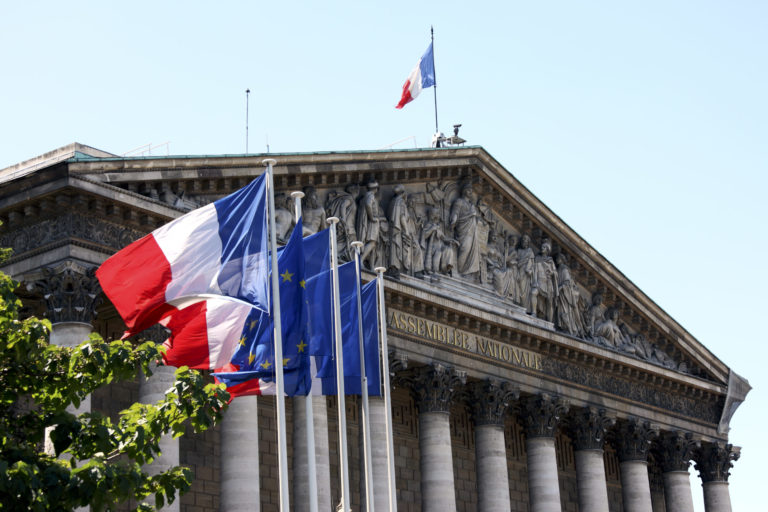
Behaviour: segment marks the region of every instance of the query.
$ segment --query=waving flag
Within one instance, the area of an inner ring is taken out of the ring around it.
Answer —
[[[102,288],[128,326],[124,337],[138,333],[156,323],[174,309],[180,302],[190,297],[208,294],[234,297],[266,311],[268,307],[267,284],[267,243],[265,174],[240,190],[211,204],[193,211],[156,230],[110,257],[96,272]]]
[[[419,95],[422,90],[435,85],[435,71],[434,62],[433,45],[432,42],[408,77],[404,85],[401,98],[396,108],[400,109]]]

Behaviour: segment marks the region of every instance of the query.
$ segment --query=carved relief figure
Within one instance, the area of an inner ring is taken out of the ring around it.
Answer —
[[[326,204],[326,210],[329,217],[336,217],[340,219],[337,225],[337,244],[339,257],[343,261],[350,261],[354,259],[350,243],[357,240],[356,228],[357,200],[359,192],[359,185],[355,183],[350,183],[345,186],[344,192],[332,192],[328,197]]]
[[[565,332],[574,336],[584,337],[586,333],[583,321],[581,307],[581,299],[578,287],[572,278],[569,266],[567,264],[567,258],[564,253],[560,253],[556,256],[557,268],[557,275],[559,287],[557,295],[557,319],[556,324],[558,328]]]
[[[443,226],[441,219],[441,211],[437,208],[433,208],[429,210],[429,219],[422,229],[420,240],[420,244],[425,250],[425,255],[424,268],[427,273],[450,273],[454,264],[453,251],[450,246],[454,241],[445,237]]]
[[[585,321],[584,321],[588,337],[594,338],[597,325],[600,322],[603,297],[599,292],[592,295],[592,302],[585,315]]]
[[[423,275],[423,255],[419,243],[415,216],[408,204],[408,198],[402,185],[398,184],[394,188],[395,194],[390,203],[389,208],[390,236],[389,259],[389,269],[391,274],[397,275],[401,272],[406,272],[412,275]]]
[[[516,299],[516,279],[517,271],[515,245],[517,240],[514,234],[509,236],[507,244],[499,248],[497,244],[498,237],[496,232],[492,231],[489,235],[488,251],[486,256],[486,260],[488,265],[488,273],[494,290],[502,297]],[[511,252],[509,247],[512,247]]]
[[[275,231],[277,242],[284,245],[288,239],[291,227],[293,226],[294,215],[292,212],[292,198],[282,193],[277,193],[275,199]]]
[[[624,343],[623,334],[618,325],[618,310],[614,307],[609,307],[605,313],[603,319],[595,328],[595,340],[600,344],[613,348],[620,348]]]
[[[557,270],[553,259],[550,255],[551,251],[551,242],[546,238],[542,243],[540,255],[536,256],[534,268],[534,279],[531,292],[531,309],[533,316],[537,313],[540,306],[547,321],[554,322],[554,317],[555,303],[558,289]]]
[[[530,246],[530,235],[524,234],[521,239],[520,243],[520,247],[517,251],[517,274],[518,284],[517,288],[518,294],[518,303],[526,308],[527,314],[534,314],[531,307],[531,296],[532,284],[534,279],[535,257],[533,250]]]
[[[388,225],[382,209],[379,203],[379,188],[377,182],[372,182],[367,185],[367,191],[360,201],[358,208],[356,226],[357,236],[364,244],[361,256],[361,263],[368,268],[371,269],[384,264],[383,251],[385,238],[388,232]]]
[[[323,229],[327,217],[324,208],[319,205],[317,193],[313,186],[306,186],[302,189],[305,195],[303,199],[302,208],[303,236],[307,236],[318,232]]]
[[[450,220],[450,228],[454,231],[458,246],[458,251],[456,267],[460,275],[477,278],[477,274],[480,269],[480,253],[479,224],[480,216],[475,204],[475,195],[471,185],[467,183],[462,190],[462,195],[454,200],[451,211]]]

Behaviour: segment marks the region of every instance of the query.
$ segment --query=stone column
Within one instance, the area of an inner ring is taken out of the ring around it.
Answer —
[[[649,423],[640,421],[636,419],[631,419],[625,422],[620,423],[616,431],[618,454],[620,466],[624,512],[652,512],[652,505],[647,461],[648,451],[652,439],[657,435],[657,431],[651,427]]]
[[[306,406],[306,400],[312,400],[312,406],[315,453],[317,497],[318,511],[331,510],[331,498],[328,424],[327,403],[325,396],[293,397],[293,416],[294,420],[293,435],[293,501],[295,510],[310,510],[310,494],[307,451]]]
[[[53,322],[50,337],[50,343],[62,347],[74,347],[87,340],[93,330],[92,322],[96,315],[95,308],[100,300],[100,286],[95,274],[95,268],[87,268],[70,262],[55,268],[44,268],[40,279],[34,283],[33,287],[41,291],[47,307],[46,316]],[[88,395],[76,408],[72,406],[68,407],[68,411],[76,415],[91,411],[91,399]]]
[[[465,377],[452,369],[437,363],[415,369],[413,390],[419,410],[419,433],[422,504],[423,512],[443,512],[456,510],[456,506],[449,417],[452,399],[458,387],[464,383]]]
[[[574,446],[574,453],[577,475],[579,510],[599,512],[609,512],[609,505],[603,451],[606,429],[615,423],[614,419],[606,416],[605,411],[590,407],[578,411],[574,416],[571,430]]]
[[[260,511],[258,412],[258,396],[242,396],[233,399],[224,415],[221,425],[221,483],[220,502],[221,510],[225,512],[256,512]]]
[[[500,383],[490,380],[471,383],[469,391],[475,428],[476,462],[478,493],[478,511],[483,512],[510,512],[510,500],[504,429],[504,418],[512,401],[518,399],[519,391],[513,389],[508,382]]]
[[[173,384],[175,380],[174,376],[175,368],[166,366],[158,366],[153,369],[153,374],[147,379],[142,377],[139,386],[139,402],[146,404],[153,404],[165,397],[166,392]],[[178,466],[180,462],[179,443],[178,438],[174,439],[171,432],[161,437],[159,444],[161,454],[150,464],[143,468],[149,475],[156,475],[174,466]],[[165,512],[180,512],[180,496],[171,504],[160,509]]]
[[[521,413],[526,436],[526,445],[528,469],[530,512],[561,512],[561,506],[555,446],[555,434],[557,426],[561,418],[568,410],[567,404],[555,396],[544,394],[539,394],[523,400]]]
[[[714,442],[716,443],[704,443],[697,451],[695,455],[696,462],[695,467],[699,472],[703,487],[705,512],[732,512],[728,483],[729,471],[733,464],[740,456],[740,449],[729,444]]]
[[[693,502],[688,469],[696,444],[690,433],[676,432],[664,432],[658,441],[664,484],[664,491],[666,510],[678,512],[693,512]]]
[[[375,396],[369,396],[369,406],[371,433],[371,449],[373,473],[374,510],[386,512],[389,511],[388,465],[387,455],[386,422],[386,412],[385,403],[383,397]]]

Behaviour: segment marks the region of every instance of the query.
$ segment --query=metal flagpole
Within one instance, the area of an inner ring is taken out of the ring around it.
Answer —
[[[248,152],[249,134],[248,136],[249,114],[249,98],[250,90],[249,88],[245,90],[246,94],[246,149],[245,153],[247,154]]]
[[[311,390],[305,398],[305,427],[307,438],[308,475],[309,499],[310,512],[318,512],[318,504],[316,466],[314,423],[314,416],[312,398],[312,394]],[[301,200],[304,196],[304,193],[300,191],[293,191],[290,196],[294,199],[295,209],[295,220],[297,224],[302,214],[302,209]]]
[[[361,422],[362,426],[364,459],[366,503],[368,512],[374,512],[374,507],[372,473],[371,440],[370,435],[370,424],[368,390],[368,380],[366,374],[366,364],[362,310],[362,306],[360,264],[360,255],[363,244],[361,241],[355,241],[350,244],[354,248],[355,256],[357,299],[358,324],[360,359],[362,412]]]
[[[262,162],[267,166],[268,180],[269,221],[271,260],[271,279],[273,299],[274,353],[275,360],[274,365],[276,372],[276,403],[278,430],[277,434],[278,440],[278,450],[280,497],[280,511],[290,511],[288,476],[284,385],[283,372],[282,333],[281,321],[279,287],[279,276],[276,240],[273,167],[277,160],[272,159],[266,159]]]
[[[438,122],[438,115],[436,91],[437,87],[436,72],[434,61],[434,30],[432,26],[430,27],[431,35],[432,52],[433,62],[433,73],[435,82],[433,86],[434,90],[434,97],[435,119],[435,134],[439,133]]]
[[[339,437],[339,449],[341,476],[341,499],[343,512],[350,512],[349,472],[348,468],[346,420],[343,355],[343,344],[341,327],[339,274],[338,270],[336,229],[336,225],[340,220],[336,217],[331,217],[326,220],[330,225],[330,236],[333,300],[334,329],[335,337],[338,417]]]
[[[383,393],[386,411],[385,422],[387,442],[388,476],[388,481],[390,512],[397,512],[394,454],[392,412],[390,394],[390,377],[389,368],[385,305],[384,284],[384,275],[385,267],[378,267],[373,270],[378,274],[378,284],[377,282],[379,301],[379,322],[383,380]]]

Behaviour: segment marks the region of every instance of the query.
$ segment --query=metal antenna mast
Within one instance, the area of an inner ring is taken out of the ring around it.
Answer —
[[[245,147],[246,147],[245,153],[247,154],[248,152],[249,134],[248,136],[249,122],[249,98],[250,90],[248,87],[245,92],[246,94],[246,143]]]

